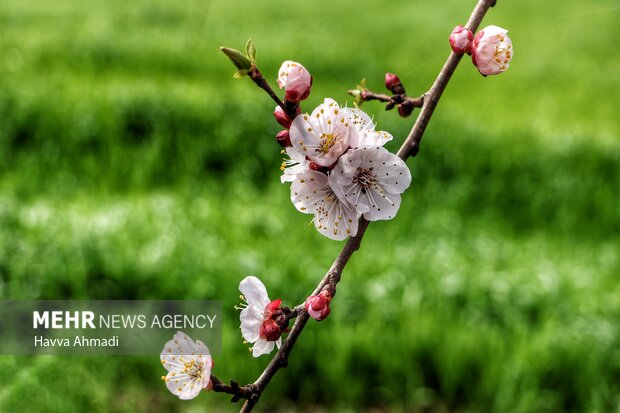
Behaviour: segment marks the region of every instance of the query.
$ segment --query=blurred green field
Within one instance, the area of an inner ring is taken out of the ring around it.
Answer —
[[[320,236],[290,204],[288,187],[278,182],[281,155],[273,139],[279,128],[272,118],[273,103],[249,82],[232,80],[233,69],[217,46],[242,47],[250,36],[256,41],[260,68],[272,81],[283,59],[301,60],[314,76],[314,87],[304,109],[309,111],[327,96],[346,102],[346,91],[365,77],[370,88],[381,90],[385,71],[397,72],[412,96],[424,92],[433,81],[449,51],[447,36],[455,25],[466,21],[475,1],[454,0],[305,2],[218,0],[147,1],[3,0],[0,7],[0,296],[5,299],[221,299],[225,307],[224,353],[216,358],[215,373],[220,379],[254,380],[269,359],[251,359],[240,337],[236,311],[238,282],[248,273],[261,277],[272,295],[291,305],[302,301],[343,245]],[[617,117],[620,88],[620,4],[616,1],[499,1],[484,22],[508,28],[516,50],[511,69],[502,76],[483,78],[465,58],[454,76],[427,131],[419,156],[408,162],[415,180],[395,221],[373,224],[345,273],[329,318],[320,324],[310,323],[294,350],[290,364],[265,392],[258,412],[620,412],[620,122]],[[0,357],[0,412],[237,412],[224,395],[204,394],[190,402],[179,401],[164,388],[158,357]],[[363,108],[397,138],[387,147],[395,152],[412,123],[369,103]]]

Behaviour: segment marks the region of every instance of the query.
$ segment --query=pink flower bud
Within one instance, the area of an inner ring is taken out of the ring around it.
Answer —
[[[451,36],[450,34],[449,40],[452,50],[456,53],[462,54],[471,52],[472,42],[474,37],[472,32],[468,29],[458,24],[453,30]]]
[[[404,95],[406,92],[404,87],[401,81],[398,76],[392,73],[386,73],[385,78],[385,86],[395,95]]]
[[[395,86],[399,85],[401,82],[399,78],[396,74],[390,73],[386,73],[385,76],[385,85],[388,90],[392,90]]]
[[[472,48],[472,61],[477,67],[480,73],[485,76],[498,74],[507,70],[513,55],[512,41],[507,35],[507,30],[496,26],[488,26],[476,34],[473,41]]]
[[[290,135],[288,130],[281,130],[276,136],[276,140],[278,144],[284,148],[290,147],[292,146],[290,138]]]
[[[330,292],[326,290],[322,290],[318,295],[308,297],[305,303],[305,307],[311,317],[318,321],[325,319],[329,315],[330,311],[329,302],[330,304],[332,296]]]
[[[291,125],[293,120],[289,117],[283,109],[278,105],[275,109],[274,112],[274,116],[277,122],[282,126],[287,129],[289,129]],[[296,114],[298,115],[301,113],[301,109],[298,105],[297,107]]]
[[[285,99],[292,102],[298,103],[299,101],[304,100],[308,97],[312,83],[312,77],[305,67],[299,63],[291,61],[285,61],[279,69],[277,82],[281,90],[284,87],[286,94]]]

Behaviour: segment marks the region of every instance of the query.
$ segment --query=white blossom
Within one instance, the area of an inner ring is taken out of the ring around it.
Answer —
[[[340,158],[339,162],[329,175],[329,184],[341,201],[349,203],[369,221],[393,219],[399,208],[401,200],[400,194],[411,184],[411,174],[405,163],[397,156],[389,152],[384,147],[363,147],[350,150]]]
[[[349,236],[356,236],[358,228],[358,215],[355,209],[347,202],[338,197],[330,186],[327,175],[321,172],[309,170],[297,176],[291,187],[291,199],[296,208],[301,212],[308,214],[314,214],[313,222],[318,231],[329,238],[336,240],[343,240]]]
[[[328,98],[310,114],[299,115],[294,119],[290,129],[290,137],[293,148],[320,166],[332,166],[338,159],[349,147],[352,142],[354,143],[358,141],[356,130],[349,122],[346,114],[333,99]]]
[[[274,302],[278,306],[281,301],[277,300],[272,303],[269,298],[264,284],[255,276],[247,276],[241,282],[239,288],[242,294],[242,299],[246,302],[239,308],[243,308],[240,315],[240,328],[244,339],[253,344],[252,349],[252,353],[254,357],[270,353],[277,344],[278,349],[281,345],[281,337],[274,341],[267,340],[261,333],[263,324],[270,319],[270,314]]]
[[[168,375],[161,377],[166,383],[167,388],[175,395],[184,400],[192,399],[196,397],[202,389],[208,388],[211,376],[211,369],[213,364],[209,349],[204,343],[198,340],[195,343],[189,336],[180,331],[175,334],[173,339],[167,342],[162,351],[160,358],[162,364],[168,371]]]

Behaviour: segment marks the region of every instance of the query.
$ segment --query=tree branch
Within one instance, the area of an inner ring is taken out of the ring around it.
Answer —
[[[423,106],[423,102],[424,96],[416,98],[412,98],[402,94],[396,94],[391,96],[386,94],[376,93],[366,89],[363,90],[357,89],[347,91],[347,93],[358,98],[362,102],[375,100],[386,103],[386,110],[390,110],[400,104],[404,103],[412,108],[421,107]]]
[[[246,400],[239,413],[247,413],[251,412],[265,389],[278,370],[287,366],[290,354],[310,316],[302,303],[293,309],[292,315],[297,315],[296,320],[290,332],[279,350],[257,380],[252,384],[242,387],[231,381],[231,386],[225,385],[213,376],[214,390],[233,394],[233,402],[242,398]],[[427,93],[423,95],[422,108],[409,134],[397,154],[404,160],[417,154],[419,150],[421,139],[442,94],[463,55],[452,52],[445,63],[433,85]],[[315,289],[312,295],[316,295],[325,288],[329,288],[331,293],[335,295],[337,285],[341,278],[342,272],[354,252],[358,250],[369,223],[362,217],[359,221],[359,228],[356,236],[349,239],[330,268]],[[489,8],[495,6],[496,0],[479,0],[466,25],[471,31],[475,32]],[[257,68],[252,80],[263,89],[280,105],[286,110],[282,103],[268,85],[261,81],[263,78]],[[388,96],[376,95],[374,99],[384,101],[393,100]]]
[[[257,86],[265,91],[272,99],[279,106],[280,106],[289,117],[290,119],[294,119],[296,115],[297,104],[292,104],[292,102],[282,101],[275,93],[269,84],[256,65],[252,65],[251,69],[248,71],[248,75]]]
[[[463,55],[452,51],[431,88],[424,98],[424,104],[420,113],[409,134],[397,154],[400,157],[404,160],[410,156],[413,157],[417,155],[424,132],[441,96]],[[496,4],[496,0],[479,0],[465,27],[474,33],[477,29],[489,8]]]
[[[236,381],[232,380],[230,381],[230,385],[225,384],[219,380],[215,375],[211,375],[211,380],[212,390],[215,392],[227,393],[233,395],[231,402],[237,402],[242,398],[250,400],[255,396],[256,392],[253,384],[246,386],[241,387]]]

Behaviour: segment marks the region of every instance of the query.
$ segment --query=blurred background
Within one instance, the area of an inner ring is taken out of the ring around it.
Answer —
[[[281,154],[273,138],[279,129],[272,116],[274,103],[248,80],[233,80],[234,68],[218,50],[220,45],[242,48],[251,36],[257,45],[259,67],[273,83],[282,60],[300,60],[314,76],[314,89],[302,109],[310,111],[327,96],[352,104],[345,92],[366,77],[369,88],[382,92],[385,71],[397,72],[412,97],[427,91],[449,53],[448,36],[455,24],[464,24],[476,1],[459,0],[325,1],[304,2],[219,0],[90,0],[3,0],[0,4],[0,291],[1,299],[217,299],[223,302],[225,321],[223,353],[216,358],[215,375],[251,383],[269,361],[250,357],[238,331],[238,282],[250,273],[263,279],[272,298],[282,297],[289,306],[304,300],[343,245],[320,236],[290,202],[288,186],[279,184]],[[617,115],[620,92],[620,1],[499,1],[482,23],[507,27],[516,51],[511,68],[502,76],[483,78],[465,57],[451,81],[428,128],[419,156],[408,162],[414,179],[395,221],[374,223],[346,270],[329,318],[320,324],[310,322],[292,354],[290,366],[279,374],[264,394],[258,412],[620,412],[620,122]],[[235,412],[225,395],[204,394],[189,402],[179,401],[166,390],[158,357],[0,357],[0,412]],[[371,102],[363,108],[396,137],[387,148],[395,152],[414,122]]]

